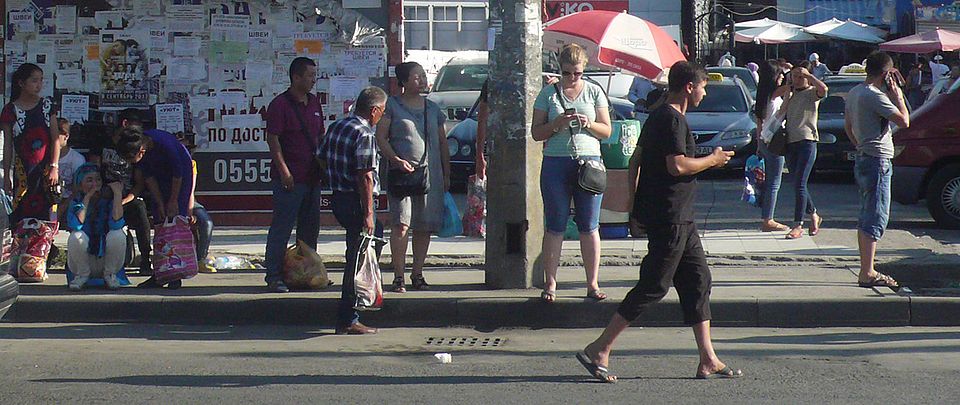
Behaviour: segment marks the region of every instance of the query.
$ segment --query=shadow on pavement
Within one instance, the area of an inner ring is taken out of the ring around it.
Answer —
[[[350,375],[306,375],[284,376],[216,375],[141,375],[93,379],[71,378],[37,379],[30,381],[45,383],[86,383],[101,384],[106,383],[139,386],[175,387],[239,388],[272,385],[364,385],[369,386],[392,385],[442,385],[485,384],[538,383],[591,383],[588,376],[578,375],[556,376],[475,376],[471,375],[457,376],[400,376]]]

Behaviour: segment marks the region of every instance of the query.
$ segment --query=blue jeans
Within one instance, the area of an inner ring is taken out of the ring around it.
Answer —
[[[209,252],[209,247],[212,239],[214,223],[203,205],[195,203],[193,210],[193,214],[196,218],[197,224],[194,230],[196,251],[198,263],[206,260]]]
[[[862,155],[858,155],[855,162],[855,176],[860,192],[860,208],[858,224],[858,229],[878,242],[883,235],[889,219],[891,194],[892,163],[890,159]]]
[[[795,200],[794,221],[796,226],[802,226],[803,222],[804,214],[811,215],[816,213],[816,208],[810,195],[807,188],[807,184],[815,162],[817,154],[817,142],[805,140],[788,144],[786,159],[794,184],[796,202]]]
[[[320,189],[318,185],[296,184],[292,190],[284,190],[278,178],[273,181],[273,215],[271,225],[268,232],[264,264],[266,269],[265,281],[269,283],[281,280],[280,272],[291,232],[296,225],[297,239],[301,240],[314,250],[316,249],[319,231],[319,203]]]
[[[332,204],[334,215],[340,225],[345,228],[346,234],[345,269],[344,267],[341,298],[338,307],[338,313],[337,328],[347,327],[359,321],[359,314],[353,308],[357,299],[355,290],[354,279],[357,268],[356,258],[362,241],[361,235],[364,219],[359,193],[334,191]],[[382,237],[383,233],[382,224],[375,220],[375,236]],[[379,258],[382,245],[375,243],[376,255]]]
[[[762,140],[757,142],[759,154],[764,161],[764,167],[765,179],[762,190],[762,219],[766,220],[774,218],[778,195],[782,180],[782,175],[785,162],[784,157],[772,153],[767,149],[767,145]]]
[[[594,195],[579,188],[577,181],[579,166],[577,161],[569,157],[553,157],[545,156],[543,160],[540,181],[546,229],[548,232],[563,234],[566,229],[570,211],[570,202],[573,197],[575,209],[574,218],[580,233],[590,233],[599,229],[599,218],[602,195]],[[595,156],[589,156],[581,159],[599,161],[601,157]]]

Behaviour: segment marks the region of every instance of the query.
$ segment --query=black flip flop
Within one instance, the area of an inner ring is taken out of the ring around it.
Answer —
[[[575,355],[577,359],[586,370],[590,373],[593,378],[605,383],[614,383],[617,381],[616,376],[610,374],[608,368],[594,364],[584,352],[580,352]]]
[[[705,374],[700,374],[696,375],[696,379],[717,379],[738,378],[743,376],[743,372],[740,370],[734,370],[729,367],[724,367],[724,368],[714,373]]]

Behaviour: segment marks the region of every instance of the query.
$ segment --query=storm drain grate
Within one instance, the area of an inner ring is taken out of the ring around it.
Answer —
[[[493,347],[499,347],[505,343],[507,339],[500,337],[427,337],[425,344],[426,346],[437,347],[478,347],[482,348]]]

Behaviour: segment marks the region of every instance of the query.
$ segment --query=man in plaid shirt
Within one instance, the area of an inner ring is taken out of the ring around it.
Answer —
[[[357,254],[361,243],[361,232],[371,235],[382,236],[382,226],[376,223],[374,215],[374,198],[378,190],[378,179],[379,153],[373,128],[383,115],[387,98],[383,90],[377,87],[369,87],[361,91],[354,106],[355,114],[335,122],[329,128],[317,151],[318,159],[326,162],[326,173],[333,191],[333,212],[337,220],[346,230],[346,267],[344,271],[342,293],[338,311],[336,334],[376,334],[378,329],[367,327],[359,322],[359,315],[353,308],[356,302],[354,280]]]

